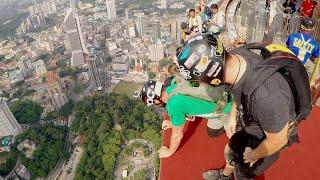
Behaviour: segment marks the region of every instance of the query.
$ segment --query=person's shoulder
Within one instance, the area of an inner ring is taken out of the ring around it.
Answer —
[[[289,85],[286,79],[279,73],[275,73],[269,77],[255,90],[254,97],[257,99],[270,98],[277,94],[277,93],[282,92],[285,94],[290,94],[291,92],[290,86]]]

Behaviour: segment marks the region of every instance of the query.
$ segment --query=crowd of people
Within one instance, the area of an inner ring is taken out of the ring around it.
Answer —
[[[206,32],[210,32],[216,35],[218,35],[224,30],[225,26],[225,19],[224,14],[223,12],[219,12],[219,8],[218,4],[211,3],[209,4],[205,4],[205,0],[200,0],[198,4],[194,7],[196,8],[187,9],[187,16],[186,22],[182,22],[181,24],[182,36],[182,44],[186,43],[190,36],[200,33]]]
[[[193,9],[188,9],[188,20],[180,25],[183,31],[183,46],[178,48],[174,59],[174,63],[169,65],[168,70],[169,75],[165,82],[150,80],[145,83],[141,91],[142,100],[149,106],[154,105],[165,108],[170,118],[163,121],[162,129],[172,129],[172,133],[169,147],[163,146],[159,151],[160,158],[167,158],[174,154],[178,148],[183,137],[183,131],[186,121],[194,121],[199,117],[207,120],[207,132],[210,137],[217,137],[225,132],[229,140],[225,147],[225,154],[226,166],[222,169],[215,169],[203,172],[203,178],[212,180],[231,180],[233,176],[237,179],[250,179],[263,174],[278,158],[280,153],[293,144],[300,142],[297,130],[301,121],[306,119],[312,108],[312,96],[311,90],[316,90],[320,95],[320,85],[309,81],[310,77],[315,75],[308,72],[308,64],[318,63],[319,59],[320,49],[318,42],[310,35],[314,30],[316,21],[309,17],[310,12],[304,3],[311,3],[310,0],[297,1],[290,0],[283,3],[284,13],[290,14],[295,13],[298,8],[304,16],[299,17],[300,25],[299,32],[291,34],[286,41],[286,46],[276,44],[260,42],[256,43],[248,43],[240,47],[227,51],[218,36],[224,29],[224,15],[218,11],[219,5],[215,4],[205,5],[204,0],[200,0],[198,5]],[[273,8],[272,0],[267,2],[267,7]]]

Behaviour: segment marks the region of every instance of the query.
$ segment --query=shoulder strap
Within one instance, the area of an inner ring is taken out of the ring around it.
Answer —
[[[296,119],[298,121],[305,119],[311,110],[311,94],[309,86],[308,77],[306,70],[297,57],[296,57],[282,47],[275,47],[265,46],[261,48],[261,55],[264,56],[265,60],[259,63],[249,71],[243,87],[243,97],[246,97],[246,103],[249,104],[252,102],[252,95],[257,88],[268,78],[275,73],[279,72],[287,81],[289,85],[293,95],[295,103]],[[250,109],[247,110],[250,111]]]
[[[200,83],[196,86],[191,85],[192,82],[186,80],[179,76],[176,76],[172,81],[172,83],[176,83],[176,88],[168,95],[168,99],[169,99],[175,95],[180,94],[197,98],[207,101],[214,101],[218,104],[217,105],[216,111],[218,112],[222,110],[225,106],[227,103],[229,97],[228,95],[226,86],[224,85],[213,87],[204,83]]]
[[[176,82],[176,87],[168,96],[169,98],[177,94],[183,94],[183,95],[196,97],[207,101],[214,101],[225,100],[226,92],[226,87],[224,86],[212,87],[209,85],[202,83],[200,83],[196,86],[190,85],[193,83],[189,81],[187,81],[183,78],[179,76],[177,76],[172,80],[172,84]]]

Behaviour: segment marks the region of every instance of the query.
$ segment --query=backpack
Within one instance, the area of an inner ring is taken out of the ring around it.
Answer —
[[[169,95],[168,93],[168,100],[172,97],[177,94],[180,94],[197,98],[207,101],[216,101],[217,105],[216,112],[220,112],[224,108],[228,101],[229,95],[227,92],[227,87],[224,85],[213,87],[204,83],[200,83],[196,81],[188,81],[179,75],[177,75],[171,80],[171,84],[177,83],[176,84],[176,89],[175,87]]]
[[[278,72],[285,78],[289,85],[293,95],[294,99],[296,116],[294,120],[298,122],[307,118],[312,109],[311,100],[311,93],[309,83],[308,75],[305,68],[298,58],[288,49],[284,46],[273,44],[268,45],[259,43],[251,43],[237,49],[240,51],[249,51],[249,58],[253,58],[258,55],[251,50],[260,50],[260,55],[264,60],[255,65],[249,72],[245,81],[241,96],[241,103],[244,109],[244,113],[250,116],[251,115],[249,107],[252,107],[252,95],[259,86],[267,79],[273,74]]]
[[[246,58],[251,58],[260,59],[260,62],[254,65],[250,71],[249,71],[245,80],[241,95],[241,105],[240,109],[238,108],[240,114],[239,122],[240,120],[240,126],[245,126],[249,124],[252,119],[251,111],[253,94],[258,87],[273,74],[278,72],[285,78],[289,85],[293,95],[295,106],[295,110],[296,116],[292,124],[290,122],[288,133],[288,143],[282,148],[286,148],[296,142],[299,142],[297,131],[298,124],[308,116],[311,110],[311,95],[307,73],[303,65],[298,58],[294,56],[290,50],[283,46],[273,44],[268,45],[257,43],[251,43],[236,49],[232,53],[239,53]],[[243,176],[250,178],[255,177],[254,170],[262,163],[263,159],[258,160],[251,168],[248,163],[244,163],[243,158],[243,154],[245,147],[250,147],[255,148],[260,144],[262,140],[249,134],[245,130],[240,130],[231,137],[229,144],[229,146],[232,150],[234,154],[234,160],[237,164],[236,168],[238,168]],[[260,52],[258,54],[254,52],[256,50]],[[247,122],[243,122],[245,118]]]

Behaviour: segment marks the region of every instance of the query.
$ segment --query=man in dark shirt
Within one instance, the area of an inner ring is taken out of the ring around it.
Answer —
[[[288,141],[288,130],[290,122],[294,120],[295,115],[294,106],[294,101],[289,84],[280,73],[275,73],[258,87],[252,95],[252,103],[250,107],[253,119],[250,125],[243,125],[243,130],[247,133],[256,137],[262,141],[255,149],[246,146],[243,156],[244,163],[250,163],[250,167],[258,160],[264,158],[263,162],[256,166],[253,172],[256,177],[260,175],[277,160],[280,149],[286,145]],[[185,48],[192,56],[193,52],[190,47],[201,52],[200,47],[204,47],[203,42],[210,42],[211,52],[202,54],[202,56],[214,57],[210,60],[214,62],[215,70],[212,66],[206,65],[208,70],[203,71],[202,76],[193,76],[194,74],[199,75],[199,69],[197,69],[197,61],[193,61],[196,66],[189,64],[192,62],[189,58],[182,59],[178,56],[179,71],[189,79],[195,79],[216,85],[220,82],[231,84],[231,91],[234,98],[234,102],[229,121],[227,126],[226,131],[229,136],[235,133],[237,121],[237,109],[241,109],[241,96],[246,78],[249,73],[253,73],[252,69],[259,61],[260,56],[250,56],[256,58],[248,58],[252,52],[238,52],[236,51],[229,53],[221,51],[222,47],[222,43],[217,39],[208,35],[199,35],[200,37],[194,37]],[[234,170],[236,179],[245,178],[240,172],[233,160],[234,156],[228,144],[225,149],[225,156],[227,163],[224,169],[207,171],[202,175],[206,179],[232,179],[232,175]],[[215,76],[212,78],[208,77],[209,72]],[[186,54],[183,50],[181,54]]]

